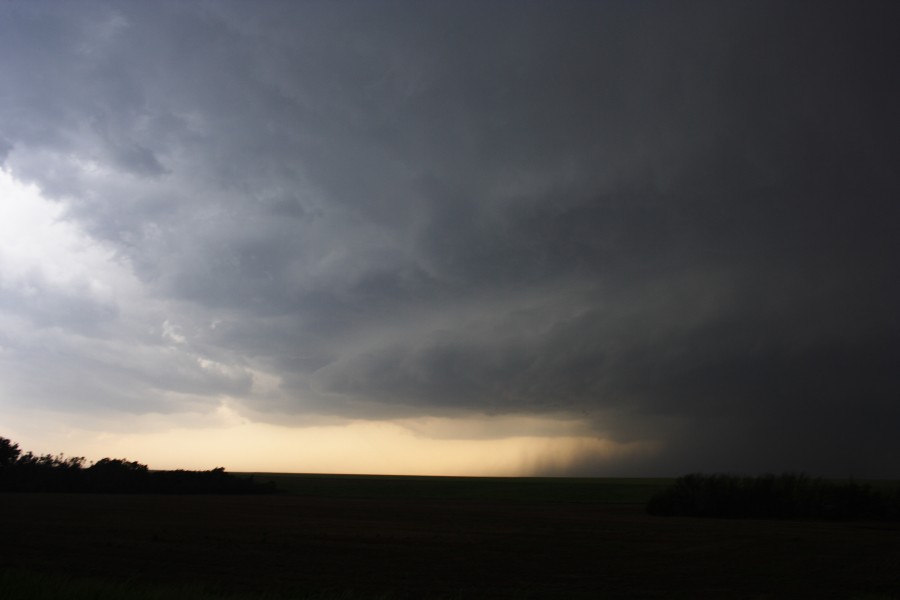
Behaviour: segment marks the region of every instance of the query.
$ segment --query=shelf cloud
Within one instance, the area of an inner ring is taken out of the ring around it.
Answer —
[[[566,448],[566,461],[529,459],[531,472],[546,474],[675,474],[687,470],[805,470],[822,474],[895,476],[900,416],[900,277],[900,181],[896,166],[900,125],[895,3],[797,2],[375,2],[8,2],[0,8],[0,393],[0,401],[14,430],[36,433],[51,417],[102,432],[112,418],[140,430],[141,418],[165,414],[170,427],[227,407],[256,426],[297,428],[385,422],[437,448],[444,437],[475,442],[535,436]],[[578,452],[576,440],[641,452]]]

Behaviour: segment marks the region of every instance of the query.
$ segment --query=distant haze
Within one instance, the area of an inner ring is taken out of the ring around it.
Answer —
[[[0,3],[0,434],[33,451],[129,458],[162,468],[227,466],[230,470],[511,475],[674,475],[689,471],[804,471],[821,475],[900,477],[900,88],[897,2],[759,1],[276,1],[12,1]]]

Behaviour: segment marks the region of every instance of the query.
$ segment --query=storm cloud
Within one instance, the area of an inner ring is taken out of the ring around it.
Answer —
[[[900,277],[900,210],[897,9],[891,2],[220,2],[79,2],[7,3],[0,10],[0,158],[9,177],[34,186],[35,199],[4,207],[7,223],[44,223],[41,238],[14,242],[17,225],[0,242],[0,337],[3,403],[83,413],[171,413],[213,409],[226,397],[254,421],[302,423],[306,418],[381,419],[562,414],[607,440],[660,442],[664,452],[622,465],[627,472],[665,474],[687,470],[806,470],[829,474],[896,475],[900,438]],[[589,458],[564,472],[597,473]]]

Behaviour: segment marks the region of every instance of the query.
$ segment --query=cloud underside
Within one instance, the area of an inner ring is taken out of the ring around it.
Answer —
[[[651,441],[667,449],[653,459],[660,468],[793,468],[886,471],[900,446],[889,425],[899,422],[898,283],[897,85],[891,77],[898,55],[888,2],[850,8],[839,3],[423,3],[155,3],[78,2],[58,6],[7,4],[0,13],[0,152],[8,194],[0,258],[0,368],[4,404],[86,413],[172,413],[211,410],[227,401],[257,421],[280,423],[322,418],[390,420],[510,415],[578,419],[590,435],[621,444]]]

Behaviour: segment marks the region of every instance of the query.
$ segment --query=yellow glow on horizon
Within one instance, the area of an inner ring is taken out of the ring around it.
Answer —
[[[615,465],[616,460],[656,452],[656,446],[650,442],[620,443],[587,435],[520,435],[497,438],[465,439],[425,436],[401,424],[390,422],[355,421],[344,425],[289,427],[250,422],[194,429],[174,428],[136,433],[123,432],[113,433],[68,429],[63,445],[56,450],[94,460],[104,457],[125,458],[147,464],[153,469],[208,469],[220,466],[235,472],[337,473],[417,475],[500,476],[523,476],[565,470],[573,461],[589,459],[599,464]],[[26,440],[15,440],[25,449],[43,452],[47,442],[42,440],[40,449],[30,447]],[[440,427],[459,430],[460,425],[445,422]]]

